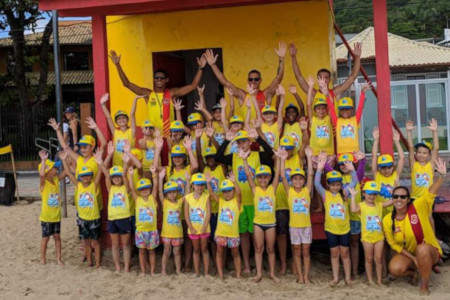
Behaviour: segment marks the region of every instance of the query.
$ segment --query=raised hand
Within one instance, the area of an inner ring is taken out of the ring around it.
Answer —
[[[400,140],[400,133],[396,130],[393,128],[393,138],[394,142],[399,142]]]
[[[429,131],[436,132],[438,129],[438,124],[436,119],[432,118],[430,121],[430,125],[427,127],[431,130]]]
[[[124,153],[131,153],[131,145],[129,141],[127,140],[124,141],[124,145],[123,147]]]
[[[177,99],[173,101],[174,106],[175,110],[179,111],[180,110],[184,108],[183,104],[182,106],[182,101],[181,99]]]
[[[156,175],[157,170],[155,166],[153,164],[150,168],[150,173],[151,171],[152,176]]]
[[[309,75],[307,79],[307,83],[309,88],[312,88],[314,86],[315,82],[314,78],[310,75]]]
[[[349,161],[345,161],[344,163],[344,167],[345,166],[347,170],[353,171],[355,170],[354,167],[353,162]]]
[[[105,95],[104,93],[100,100],[100,104],[102,104],[102,105],[107,103],[109,100],[109,93],[105,93]]]
[[[203,134],[203,128],[196,128],[195,130],[195,134],[196,138],[201,138],[201,137]]]
[[[113,155],[115,150],[115,149],[113,141],[109,141],[107,145],[107,155]]]
[[[205,66],[207,62],[207,60],[205,54],[201,54],[203,55],[199,58],[197,56],[196,60],[197,58],[197,62],[200,69],[201,68],[203,69]]]
[[[288,87],[288,91],[292,94],[296,94],[297,92],[296,86],[293,84],[289,84]]]
[[[39,152],[39,156],[43,162],[44,161],[47,159],[48,159],[49,154],[48,153],[46,150],[42,150],[40,151]]]
[[[111,50],[109,56],[112,62],[116,65],[120,64],[121,55],[117,55],[117,53],[113,50]]]
[[[325,164],[327,160],[327,156],[326,152],[323,152],[322,150],[318,156],[318,160],[317,169],[318,171],[322,171],[324,168]]]
[[[163,145],[164,141],[163,143],[163,138],[159,136],[155,138],[154,141],[155,147],[158,149],[162,149]]]
[[[356,191],[353,187],[348,187],[347,190],[350,194],[352,198],[356,196],[357,192]]]
[[[325,94],[323,95],[328,95],[328,87],[324,77],[323,78],[322,76],[318,78],[318,83],[321,93]]]
[[[256,89],[255,89],[249,85],[247,85],[247,90],[248,94],[252,95],[252,96],[256,94]]]
[[[146,127],[142,127],[143,136],[144,135],[150,135],[150,128]]]
[[[195,107],[195,110],[201,111],[205,110],[205,108],[204,103],[200,100],[198,100],[195,104],[194,109]]]
[[[250,150],[246,151],[242,150],[243,149],[238,149],[238,153],[239,157],[243,159],[244,160],[246,160],[250,154]]]
[[[305,147],[305,155],[308,157],[312,157],[313,155],[313,151],[312,149],[309,145]]]
[[[245,101],[245,106],[249,109],[251,109],[252,105],[252,100],[250,98],[246,98]]]
[[[354,44],[353,54],[358,57],[360,57],[362,52],[361,45],[361,44],[357,42],[355,43]]]
[[[277,151],[274,151],[275,155],[280,158],[280,159],[285,160],[287,159],[288,155],[287,151],[283,148],[280,147]]]
[[[231,99],[233,96],[233,90],[230,88],[226,88],[227,92],[227,93],[230,97]]]
[[[374,139],[379,139],[379,128],[377,127],[373,127],[372,134],[372,135]]]
[[[97,163],[97,164],[101,165],[103,164],[102,151],[96,151],[94,155],[95,160]]]
[[[219,102],[221,106],[222,109],[225,109],[227,106],[227,100],[226,102],[225,98],[222,97]]]
[[[363,92],[367,92],[367,91],[372,89],[373,88],[372,83],[371,81],[366,81],[364,85],[362,86],[362,90]]]
[[[183,141],[183,144],[186,149],[186,151],[189,151],[190,150],[192,145],[192,141],[190,137],[188,136],[186,136]]]
[[[226,133],[225,137],[227,141],[232,141],[236,136],[237,132],[236,132],[232,130],[228,130]]]
[[[285,95],[285,91],[284,87],[280,84],[279,84],[276,90],[276,95]]]
[[[85,123],[89,126],[87,127],[93,130],[95,130],[97,127],[97,125],[95,121],[92,117],[87,117],[85,121]]]
[[[206,125],[205,134],[206,134],[208,138],[212,138],[214,134],[215,130],[211,123],[212,122],[208,122]]]
[[[354,153],[354,157],[359,161],[365,158],[366,157],[364,153],[361,151],[356,151],[358,152]]]
[[[279,44],[278,48],[274,50],[279,58],[283,59],[285,57],[287,46],[286,42],[282,41],[280,41]]]
[[[259,119],[257,118],[253,120],[252,123],[253,127],[256,129],[260,128],[262,124],[262,121]]]
[[[122,157],[124,164],[124,165],[128,165],[131,159],[131,153],[127,152],[126,152],[124,153],[123,153]]]
[[[215,64],[217,60],[218,56],[218,54],[214,55],[212,49],[207,49],[204,54],[208,64],[211,65]]]
[[[411,131],[415,129],[417,127],[415,127],[413,122],[412,120],[408,120],[407,122],[406,120],[405,127],[406,131]]]
[[[199,95],[203,95],[204,93],[205,87],[204,83],[203,86],[199,87],[201,86],[197,86],[197,90]]]
[[[435,161],[435,168],[437,172],[444,176],[447,174],[447,169],[446,162],[441,158],[437,158]]]
[[[155,128],[154,131],[154,138],[161,137],[161,131],[159,129]]]
[[[257,139],[258,138],[258,134],[256,129],[255,128],[250,126],[246,126],[246,131],[248,132],[248,136],[253,139]]]
[[[66,160],[69,155],[69,152],[64,150],[65,151],[61,151],[59,155],[60,160],[64,161],[65,160]]]
[[[210,183],[212,179],[212,177],[210,172],[207,172],[203,175],[205,175],[206,182]]]
[[[56,122],[57,121],[53,118],[50,118],[47,125],[48,125],[54,129],[56,132],[59,128],[60,124]]]
[[[231,170],[228,174],[227,178],[234,183],[236,183],[236,178],[233,172]]]
[[[159,173],[159,178],[161,183],[164,179],[166,174],[166,168],[162,168]]]
[[[134,168],[133,167],[129,167],[127,171],[128,175],[130,175],[132,177],[134,174]]]
[[[307,121],[306,117],[302,117],[302,119],[301,117],[299,121],[300,127],[300,128],[302,131],[307,129],[308,125],[308,121]]]
[[[185,171],[185,172],[184,176],[185,174],[186,184],[189,184],[191,176],[189,172],[190,171]]]

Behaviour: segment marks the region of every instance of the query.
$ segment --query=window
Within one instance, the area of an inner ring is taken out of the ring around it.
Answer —
[[[85,70],[89,70],[89,57],[88,52],[66,52],[68,53],[64,53],[64,70],[66,71]]]

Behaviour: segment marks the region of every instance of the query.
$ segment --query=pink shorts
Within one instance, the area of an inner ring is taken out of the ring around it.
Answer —
[[[240,238],[238,237],[231,237],[215,236],[215,240],[217,244],[218,245],[224,247],[230,248],[234,248],[239,247],[240,243]]]
[[[182,238],[170,238],[162,237],[161,239],[163,243],[163,244],[170,245],[174,247],[177,247],[182,245],[184,241],[184,239]]]
[[[327,160],[326,162],[329,166],[334,167],[335,163],[336,156],[334,155],[329,155],[327,156]],[[316,169],[318,164],[318,156],[312,156],[313,168]]]
[[[295,227],[289,227],[290,237],[291,243],[292,245],[311,244],[312,242],[312,227],[299,227],[301,228]]]
[[[188,235],[191,240],[195,240],[208,238],[210,237],[210,233],[204,233],[200,234],[190,234]]]

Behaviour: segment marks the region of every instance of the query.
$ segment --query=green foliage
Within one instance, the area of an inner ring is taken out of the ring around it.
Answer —
[[[438,38],[443,36],[443,30],[447,24],[447,18],[450,18],[450,6],[448,0],[388,0],[387,3],[389,32],[395,34],[412,39],[429,38],[433,37]],[[339,0],[334,2],[335,14],[337,24],[344,33],[354,33],[360,32],[366,28],[373,25],[373,12],[372,1],[350,0]]]

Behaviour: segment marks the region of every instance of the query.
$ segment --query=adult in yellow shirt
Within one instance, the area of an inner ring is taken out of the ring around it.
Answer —
[[[419,275],[420,276],[420,294],[429,294],[429,280],[433,266],[437,264],[442,254],[442,250],[436,237],[429,219],[430,209],[430,203],[433,203],[437,193],[447,174],[446,162],[441,159],[436,159],[435,163],[435,167],[438,173],[433,184],[425,195],[411,202],[409,191],[407,187],[401,186],[395,188],[392,193],[392,197],[394,204],[394,210],[383,218],[383,225],[386,239],[393,250],[398,253],[391,258],[389,265],[389,272],[396,277],[409,277],[416,282]],[[419,274],[416,271],[418,268]]]
[[[162,132],[165,138],[169,137],[170,133],[170,124],[174,119],[174,113],[172,99],[181,97],[193,91],[199,84],[206,62],[205,54],[200,57],[196,59],[199,67],[197,72],[192,82],[188,85],[181,87],[166,88],[170,78],[166,70],[160,69],[154,71],[153,83],[154,85],[153,90],[149,88],[139,86],[129,81],[128,78],[120,65],[121,55],[117,55],[115,51],[111,49],[110,54],[111,60],[116,67],[123,85],[138,96],[146,96],[146,101],[148,113],[148,119],[156,128]]]

